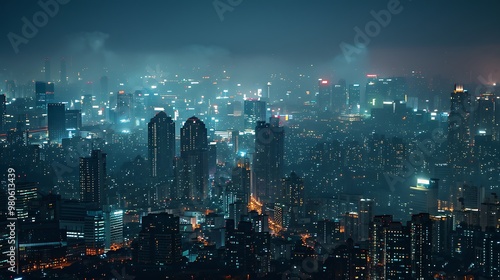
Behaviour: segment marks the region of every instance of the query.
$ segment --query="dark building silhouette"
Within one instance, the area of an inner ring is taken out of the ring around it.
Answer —
[[[225,263],[226,267],[232,270],[240,271],[246,273],[255,273],[257,262],[255,238],[254,239],[255,233],[252,229],[252,223],[244,221],[239,222],[237,229],[234,229],[234,220],[227,220],[226,227],[226,252]]]
[[[347,98],[347,94],[346,81],[342,79],[337,83],[332,85],[331,92],[331,102],[330,100],[331,108],[332,112],[336,115],[343,113],[346,107]]]
[[[412,215],[412,219],[410,223],[411,231],[410,238],[411,236],[411,259],[412,279],[421,280],[429,279],[431,272],[432,240],[433,233],[432,231],[433,225],[431,217],[428,213],[419,213],[421,214]]]
[[[281,192],[279,198],[281,203],[285,205],[287,211],[286,211],[289,216],[286,220],[288,220],[288,226],[296,226],[298,223],[298,219],[304,216],[304,202],[305,198],[304,183],[303,179],[298,176],[294,171],[287,177],[282,179]]]
[[[138,256],[137,260],[139,264],[156,266],[165,265],[173,265],[178,264],[181,260],[181,237],[179,229],[179,217],[177,217],[167,213],[160,213],[156,214],[149,214],[142,218],[142,228],[138,238]]]
[[[284,141],[285,135],[284,128],[279,126],[279,119],[275,118],[270,118],[270,123],[259,121],[255,130],[255,141],[254,170],[256,178],[256,193],[259,198],[264,201],[273,201],[279,198],[279,191],[283,174],[284,162]]]
[[[62,139],[67,137],[66,130],[66,117],[65,104],[61,103],[48,103],[48,125],[49,141],[57,143],[61,143]]]
[[[232,182],[231,191],[235,193],[236,198],[235,201],[242,201],[244,205],[248,205],[250,201],[251,191],[251,174],[250,163],[249,158],[240,158],[237,163],[237,165],[232,171]]]
[[[208,192],[208,154],[207,131],[205,125],[201,120],[194,116],[187,120],[181,130],[180,141],[181,139],[181,149],[180,158],[182,162],[182,168],[180,176],[180,189],[187,191],[189,193],[183,195],[183,198],[187,198],[199,200],[207,198]]]
[[[340,245],[335,248],[323,265],[325,274],[323,279],[344,280],[368,279],[368,257],[367,250],[360,248],[359,245],[355,244],[352,239],[348,239],[345,243]]]
[[[80,165],[79,170],[80,174],[81,202],[93,203],[95,206],[100,207],[107,203],[106,199],[107,183],[106,154],[99,150],[93,150],[90,157],[80,158]]]
[[[152,118],[148,124],[148,157],[150,168],[150,175],[153,179],[157,179],[160,181],[164,181],[173,176],[173,166],[175,154],[175,124],[171,117],[168,117],[165,112],[161,111]]]
[[[449,164],[453,171],[452,174],[452,183],[456,183],[465,180],[470,171],[469,164],[471,155],[470,138],[470,113],[471,101],[468,91],[463,89],[462,85],[456,85],[454,90],[451,94],[451,102],[450,113],[448,119],[448,138]]]

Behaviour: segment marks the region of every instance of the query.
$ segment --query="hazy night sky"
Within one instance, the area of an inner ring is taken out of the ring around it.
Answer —
[[[0,10],[0,68],[9,70],[7,75],[28,75],[42,67],[45,56],[53,59],[53,69],[58,69],[58,59],[65,56],[75,64],[86,63],[91,67],[117,68],[121,63],[123,71],[153,63],[200,65],[224,64],[251,72],[314,64],[318,65],[317,72],[343,77],[372,72],[382,75],[406,74],[411,70],[421,70],[429,75],[440,74],[455,79],[467,79],[491,73],[497,76],[500,63],[500,20],[497,1],[401,1],[402,12],[393,16],[387,27],[383,27],[367,46],[366,53],[355,55],[356,61],[347,64],[339,46],[341,42],[353,44],[356,25],[362,29],[373,18],[370,12],[385,9],[390,1],[346,1],[292,0],[280,1],[244,0],[230,12],[224,13],[224,21],[220,20],[211,0],[171,1],[136,1],[72,0],[60,7],[58,13],[48,21],[28,43],[19,45],[19,54],[15,53],[7,36],[10,31],[22,36],[23,16],[32,21],[34,13],[42,10],[36,1],[2,0]]]

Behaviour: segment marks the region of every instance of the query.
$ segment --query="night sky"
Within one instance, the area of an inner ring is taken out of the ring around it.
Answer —
[[[373,73],[381,75],[401,75],[415,69],[430,75],[440,74],[453,79],[472,80],[479,75],[497,74],[500,63],[500,18],[497,13],[500,5],[497,1],[400,1],[401,12],[393,15],[386,27],[381,27],[379,34],[373,37],[362,52],[355,54],[352,62],[347,62],[340,47],[341,42],[354,45],[355,26],[362,29],[374,19],[370,12],[385,9],[391,1],[347,1],[291,0],[281,1],[247,0],[219,0],[222,4],[242,2],[223,14],[223,21],[219,16],[212,1],[200,0],[194,1],[72,0],[59,7],[59,11],[25,44],[20,44],[17,55],[8,38],[10,31],[22,37],[23,16],[32,22],[34,13],[43,10],[36,1],[2,0],[0,10],[0,55],[0,67],[8,70],[9,75],[28,75],[39,70],[46,56],[56,60],[65,56],[76,67],[134,68],[153,63],[200,65],[229,65],[235,69],[246,69],[250,72],[317,65],[319,73],[331,71],[337,76]]]

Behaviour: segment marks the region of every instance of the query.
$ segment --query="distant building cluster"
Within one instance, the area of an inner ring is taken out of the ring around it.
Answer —
[[[25,83],[8,79],[0,95],[0,224],[7,229],[7,169],[16,169],[17,258],[20,276],[35,276],[42,272],[53,278],[58,273],[96,279],[124,269],[132,275],[155,279],[168,277],[218,279],[500,279],[500,116],[498,90],[491,86],[487,92],[468,93],[466,87],[427,77],[415,71],[404,77],[366,76],[366,83],[324,79],[309,81],[304,74],[292,77],[275,74],[259,88],[246,90],[226,72],[208,73],[201,78],[173,75],[160,78],[150,73],[141,77],[142,87],[128,84],[126,80],[106,75],[95,82],[85,79],[85,71],[70,72],[62,59],[59,79],[52,80],[50,60],[46,60],[42,72],[44,80]],[[2,232],[0,267],[7,267],[8,232]]]

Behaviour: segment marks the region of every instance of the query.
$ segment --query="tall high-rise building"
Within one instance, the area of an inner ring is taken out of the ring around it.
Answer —
[[[361,102],[361,89],[360,84],[355,83],[357,84],[350,84],[348,90],[348,100],[349,112],[352,113],[358,113],[360,112]]]
[[[433,234],[432,232],[433,224],[431,217],[428,213],[421,213],[419,214],[413,215],[410,224],[411,228],[410,232],[411,242],[411,259],[412,279],[421,280],[429,279],[431,271],[431,258],[433,246],[432,245]]]
[[[284,141],[285,135],[284,128],[279,126],[279,119],[275,118],[271,118],[269,124],[259,120],[255,129],[255,148],[254,163],[253,165],[256,178],[256,193],[259,198],[264,201],[273,201],[278,199],[281,179],[283,175],[284,163]]]
[[[232,186],[233,190],[236,194],[236,200],[241,200],[246,206],[250,202],[251,190],[251,176],[250,161],[248,157],[238,159],[237,165],[232,172],[232,181],[233,185]]]
[[[103,211],[99,209],[90,209],[86,211],[86,215],[84,218],[84,229],[85,251],[85,255],[100,255],[104,254],[105,246],[105,221]]]
[[[229,221],[226,226],[226,251],[225,264],[228,268],[245,272],[250,273],[254,271],[256,266],[256,259],[254,237],[255,233],[252,229],[252,223],[244,221],[238,223],[237,229],[234,228],[234,220],[226,220]]]
[[[109,206],[105,206],[103,212],[104,217],[105,237],[105,249],[108,250],[112,249],[116,250],[122,246],[124,241],[123,230],[123,210],[113,208]]]
[[[36,82],[35,83],[35,104],[37,109],[42,109],[40,110],[45,111],[47,108],[47,104],[53,102],[54,98],[54,84],[50,82],[42,82],[38,81]]]
[[[125,93],[126,92],[122,90],[118,92],[117,97],[117,102],[115,114],[116,114],[116,121],[114,121],[118,124],[129,123],[132,121],[132,112],[133,104],[132,106],[133,98],[133,94],[129,94]]]
[[[448,139],[449,163],[453,171],[452,184],[459,182],[464,181],[469,171],[471,151],[470,142],[470,113],[471,101],[468,92],[460,85],[455,85],[455,89],[451,94],[451,102],[450,113],[448,119]]]
[[[94,116],[92,108],[93,106],[93,98],[91,94],[85,94],[81,100],[81,107],[82,115],[84,116],[83,121],[85,123],[91,122],[92,121]]]
[[[371,278],[376,280],[383,279],[384,271],[384,267],[386,262],[385,257],[385,231],[393,221],[393,217],[390,215],[383,215],[381,216],[375,216],[370,226],[369,242],[370,268],[370,272]]]
[[[266,101],[254,100],[249,99],[244,101],[244,128],[249,130],[253,130],[257,124],[258,121],[265,121],[266,119]]]
[[[432,240],[433,248],[433,252],[437,254],[449,254],[451,247],[451,239],[454,223],[454,218],[450,215],[444,215],[440,216],[430,216],[433,221],[433,242]]]
[[[329,112],[330,114],[332,110],[332,86],[330,82],[331,81],[320,79],[318,85],[318,93],[316,101],[317,109],[318,109],[318,113],[320,117],[324,116],[328,116]]]
[[[360,241],[365,241],[369,239],[369,232],[370,224],[373,218],[373,210],[374,200],[370,199],[363,198],[359,200],[358,205],[359,224],[359,228],[358,232]]]
[[[208,156],[207,129],[202,121],[194,116],[187,120],[181,130],[180,141],[181,139],[181,151],[180,155],[182,162],[183,168],[180,180],[182,185],[181,189],[185,189],[189,192],[186,197],[197,200],[204,199],[208,196]]]
[[[90,157],[80,158],[80,164],[79,169],[80,175],[81,201],[85,202],[94,203],[96,207],[101,207],[105,204],[107,204],[106,197],[107,185],[106,154],[99,150],[93,150]]]
[[[181,248],[181,238],[179,226],[179,217],[166,213],[160,213],[156,214],[149,214],[142,218],[142,228],[138,238],[138,258],[137,260],[139,264],[152,265],[156,266],[163,265],[173,265],[178,264],[181,260],[182,255]]]
[[[408,245],[410,241],[410,233],[408,228],[404,226],[399,222],[391,222],[384,231],[384,261],[384,280],[399,280],[410,279],[411,271],[410,252],[410,248]]]
[[[480,261],[482,264],[482,271],[484,276],[489,277],[485,279],[500,279],[500,233],[493,231],[481,232],[482,238],[482,248],[482,252],[480,256]]]
[[[331,108],[333,113],[338,115],[344,111],[346,107],[347,97],[348,93],[347,92],[346,81],[342,79],[336,84],[332,85],[331,92],[331,102],[330,100]]]
[[[172,118],[167,116],[165,112],[161,111],[152,118],[148,124],[148,156],[150,167],[151,177],[162,181],[173,176],[173,165],[175,154],[175,123]]]
[[[290,176],[282,179],[282,194],[280,194],[281,203],[282,203],[287,207],[288,211],[287,211],[290,216],[289,220],[291,225],[296,225],[298,221],[304,214],[304,187],[304,183],[303,179],[298,176],[295,172],[291,172]]]
[[[213,179],[217,170],[217,143],[215,142],[210,142],[208,146],[208,152],[207,150],[208,156],[208,162],[209,178],[212,179]]]
[[[48,126],[49,140],[54,143],[61,143],[62,139],[67,137],[66,128],[66,117],[65,104],[61,103],[48,103]]]
[[[2,132],[6,130],[5,124],[6,124],[5,116],[6,114],[6,95],[4,94],[0,94],[0,132]]]
[[[497,131],[496,122],[500,121],[496,119],[496,96],[492,93],[484,93],[477,97],[476,96],[477,108],[473,113],[473,118],[474,122],[473,124],[474,130],[472,134],[475,135],[492,135],[493,140],[497,140]]]
[[[318,221],[316,235],[317,233],[317,241],[324,246],[331,246],[338,243],[342,240],[344,236],[340,221],[338,220],[333,221],[327,220]]]

